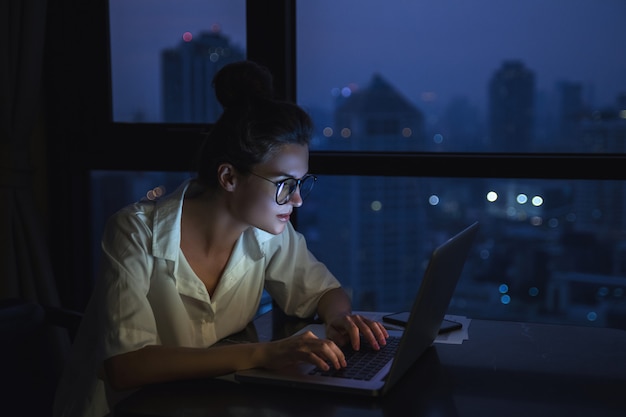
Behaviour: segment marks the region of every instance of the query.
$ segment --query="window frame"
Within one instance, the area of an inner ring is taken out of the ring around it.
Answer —
[[[318,151],[312,150],[310,155],[311,171],[321,175],[328,174],[398,176],[467,177],[502,178],[589,179],[621,180],[626,178],[626,170],[621,169],[626,161],[626,154],[542,153],[510,153],[390,152]],[[103,135],[90,142],[85,169],[138,170],[188,170],[192,168],[189,158],[197,149],[208,126],[189,124],[151,124],[113,123],[111,113],[110,58],[108,54],[108,19],[105,19],[106,35],[104,41],[107,73],[104,84],[108,90],[104,101],[108,107],[102,113],[106,117],[101,122]],[[247,57],[266,66],[274,73],[277,97],[297,101],[296,80],[296,0],[246,0],[247,35]],[[116,150],[126,148],[131,139],[136,146],[121,154]],[[168,149],[162,152],[158,149]]]
[[[79,309],[85,306],[91,290],[91,270],[90,241],[99,237],[91,235],[89,210],[85,206],[90,199],[89,176],[92,170],[179,171],[193,171],[192,160],[208,127],[201,125],[112,123],[108,18],[108,0],[96,0],[87,5],[80,5],[70,0],[62,0],[50,6],[46,55],[46,122],[49,129],[50,190],[50,200],[60,202],[50,206],[50,236],[69,236],[60,244],[50,245],[57,282],[65,305]],[[314,151],[310,152],[310,172],[320,175],[341,175],[564,179],[626,180],[626,154],[486,153],[457,153]],[[296,101],[296,0],[246,0],[247,34],[247,57],[269,67],[275,78],[278,97]],[[63,28],[70,21],[75,27],[71,32]]]

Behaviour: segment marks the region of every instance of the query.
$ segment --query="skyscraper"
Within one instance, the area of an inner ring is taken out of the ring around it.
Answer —
[[[212,85],[212,79],[216,72],[226,64],[245,59],[245,52],[236,46],[231,44],[228,38],[220,33],[219,28],[209,32],[201,32],[197,39],[188,34],[180,43],[178,47],[164,50],[161,55],[162,73],[162,89],[163,93],[162,102],[163,120],[168,123],[206,123],[215,121],[221,113],[222,109],[215,97]]]
[[[331,212],[331,216],[310,216],[313,221],[308,224],[299,223],[298,227],[306,234],[310,248],[325,261],[346,287],[353,290],[353,301],[362,308],[382,311],[394,308],[398,301],[398,294],[403,294],[400,301],[408,309],[419,284],[423,258],[427,257],[431,248],[422,246],[423,238],[421,234],[428,230],[423,212],[414,210],[416,198],[426,198],[417,178],[397,178],[340,176],[332,179],[328,188],[323,178],[318,183],[315,194],[302,209],[312,213]],[[334,136],[329,140],[336,142],[339,149],[345,149],[347,144],[352,150],[407,150],[424,149],[422,112],[405,98],[380,75],[375,74],[366,88],[353,91],[339,100],[334,115]],[[385,281],[385,276],[394,276],[393,280]]]
[[[521,61],[505,61],[500,68],[495,72],[490,81],[488,90],[489,100],[489,119],[491,150],[496,151],[509,151],[522,152],[531,150],[532,141],[535,85],[534,73],[525,67]]]
[[[557,140],[560,145],[564,145],[564,150],[581,149],[581,144],[580,130],[586,109],[583,100],[583,87],[581,83],[569,82],[562,81],[557,86],[559,95],[558,108],[558,135]]]
[[[423,139],[424,119],[422,112],[404,97],[379,74],[375,74],[369,84],[365,89],[353,91],[348,97],[341,97],[338,101],[334,114],[335,126],[335,131],[344,148],[346,140],[350,140],[352,150],[399,150],[403,151],[412,150],[426,150]]]

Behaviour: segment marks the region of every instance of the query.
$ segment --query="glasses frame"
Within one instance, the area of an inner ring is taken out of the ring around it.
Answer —
[[[270,179],[251,171],[247,171],[251,174],[257,177],[265,180],[275,185],[276,187],[275,198],[275,202],[279,205],[283,205],[289,202],[292,196],[298,188],[301,192],[301,184],[310,178],[314,179],[311,188],[307,194],[303,196],[304,195],[300,194],[303,201],[309,194],[317,180],[317,176],[311,174],[307,174],[299,179],[291,177],[276,181]],[[283,186],[285,186],[285,182],[291,180],[295,180],[296,184],[289,192],[285,200],[281,203],[278,198]]]

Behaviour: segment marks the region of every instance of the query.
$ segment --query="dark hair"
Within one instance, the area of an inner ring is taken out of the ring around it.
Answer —
[[[213,80],[216,96],[223,108],[222,114],[206,137],[200,152],[197,171],[198,179],[201,183],[212,187],[217,185],[217,169],[219,165],[226,162],[234,165],[238,170],[249,171],[252,166],[262,162],[286,144],[309,145],[313,132],[313,125],[310,116],[296,104],[273,99],[273,78],[268,69],[251,61],[242,61],[226,65],[214,76]]]

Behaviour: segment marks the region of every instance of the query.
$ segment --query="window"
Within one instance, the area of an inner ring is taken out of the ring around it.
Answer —
[[[236,12],[240,24],[246,16],[245,39],[240,26],[221,23],[221,33],[246,56],[269,66],[276,76],[279,94],[296,100],[312,114],[317,127],[309,169],[321,178],[298,214],[296,227],[306,235],[312,250],[350,289],[357,309],[404,310],[419,282],[425,259],[434,246],[474,220],[480,220],[483,226],[451,307],[456,314],[480,317],[622,327],[626,313],[626,215],[626,175],[623,169],[626,139],[625,58],[614,39],[624,39],[624,3],[617,0],[567,2],[568,14],[560,1],[477,0],[473,2],[323,1],[249,1]],[[92,179],[99,181],[119,169],[125,182],[144,178],[137,171],[159,171],[174,176],[188,169],[192,146],[180,144],[197,134],[211,119],[194,118],[194,108],[206,116],[212,94],[189,97],[187,112],[167,117],[163,100],[181,100],[185,80],[174,77],[171,83],[152,81],[145,91],[132,94],[133,101],[119,100],[119,93],[156,75],[147,75],[151,68],[184,66],[180,54],[159,58],[186,45],[183,31],[160,30],[148,36],[153,53],[137,77],[124,80],[122,70],[136,61],[117,57],[116,43],[127,38],[137,16],[114,16],[124,2],[125,13],[146,13],[146,3],[111,0],[110,4],[113,113],[120,138],[146,143],[139,158],[108,159],[106,154],[91,155]],[[202,23],[191,27],[192,41],[217,21],[204,2],[189,2],[168,11],[168,22],[175,14],[187,11]],[[169,115],[185,106],[172,104]],[[157,34],[168,39],[156,43]],[[198,66],[210,70],[206,60]],[[193,84],[206,87],[206,79]]]
[[[484,225],[450,309],[474,317],[570,323],[619,327],[626,311],[626,271],[621,267],[626,233],[625,215],[626,182],[594,179],[575,167],[573,154],[626,153],[626,80],[622,75],[626,57],[608,44],[615,33],[624,31],[620,17],[626,12],[623,2],[568,2],[568,17],[563,16],[561,3],[480,0],[476,2],[413,2],[372,0],[367,2],[345,1],[297,2],[297,99],[317,121],[317,138],[313,146],[322,161],[331,159],[327,151],[343,151],[334,163],[350,165],[347,176],[321,176],[314,194],[300,210],[297,222],[313,249],[352,290],[357,308],[387,311],[408,309],[430,251],[441,241],[478,219]],[[319,172],[345,173],[322,163]],[[580,31],[581,18],[588,30]],[[556,158],[545,164],[545,156]]]
[[[213,74],[226,63],[246,59],[245,0],[187,0],[183,1],[169,0],[150,1],[142,0],[110,0],[109,5],[111,71],[113,115],[114,122],[152,123],[156,122],[175,123],[209,123],[215,121],[222,111],[212,93],[211,79]]]
[[[361,310],[396,311],[409,309],[432,250],[475,220],[481,221],[481,228],[450,306],[450,312],[475,318],[536,321],[622,327],[625,309],[626,270],[623,260],[626,253],[624,242],[624,181],[553,180],[356,176],[320,176],[314,191],[298,212],[298,227],[307,237],[310,248],[351,290],[354,303]]]
[[[319,0],[297,2],[297,101],[313,114],[318,124],[317,150],[370,150],[441,152],[529,152],[626,153],[626,147],[626,57],[619,42],[613,41],[626,36],[623,21],[626,11],[625,2],[580,0],[565,3],[561,1],[475,0],[470,2],[454,1]]]

